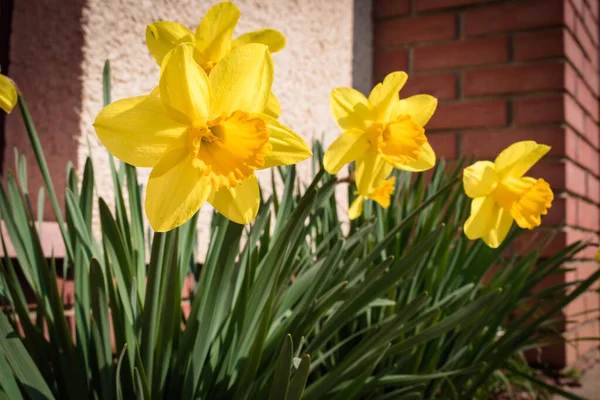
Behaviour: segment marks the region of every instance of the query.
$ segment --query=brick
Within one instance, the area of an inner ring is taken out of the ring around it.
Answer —
[[[566,215],[567,199],[563,197],[555,197],[552,203],[552,206],[547,215],[542,218],[542,226],[554,226],[554,227],[563,225],[565,223]],[[577,217],[575,216],[575,222]]]
[[[597,96],[600,94],[600,78],[598,72],[598,68],[594,67],[591,62],[585,59],[583,66],[583,74],[582,74],[585,78],[587,84],[594,95]]]
[[[587,201],[579,200],[578,213],[578,226],[584,229],[592,231],[598,231],[600,227],[600,214],[599,209],[597,204],[589,203]]]
[[[432,69],[439,69],[466,66],[473,66],[487,64],[506,62],[508,59],[508,39],[505,37],[495,37],[491,38],[473,39],[448,43],[424,46],[414,48],[413,53],[414,58],[413,66],[416,71]]]
[[[457,142],[455,133],[433,133],[427,135],[428,140],[430,144],[434,150],[436,154],[437,158],[456,159],[457,157],[456,144]]]
[[[375,81],[379,82],[388,74],[395,71],[408,71],[408,51],[405,49],[394,49],[392,50],[375,50],[374,55],[374,67]]]
[[[567,91],[572,94],[575,95],[577,91],[577,87],[579,79],[576,71],[569,63],[565,64],[564,77],[564,86]]]
[[[502,100],[486,100],[482,101],[478,101],[451,103],[440,103],[435,113],[427,127],[430,129],[444,129],[461,128],[501,126],[506,124],[507,112],[506,102]]]
[[[572,244],[578,241],[592,243],[588,246],[587,246],[574,257],[577,259],[594,259],[598,248],[597,244],[598,242],[598,235],[594,233],[581,231],[581,230],[570,229],[566,231],[567,237],[567,244]]]
[[[544,244],[540,247],[540,257],[551,257],[561,250],[566,246],[566,233],[558,231],[550,231],[538,228],[536,230],[524,232],[515,241],[514,249],[517,254],[524,254],[533,250],[540,242]],[[552,212],[551,208],[548,212]]]
[[[466,131],[462,133],[461,149],[464,156],[468,157],[474,154],[480,159],[488,159],[492,160],[505,148],[518,141],[527,140],[531,140],[551,146],[548,156],[561,156],[564,154],[565,142],[565,130],[556,126],[551,128],[525,129],[474,130]]]
[[[580,140],[578,144],[578,154],[577,159],[578,163],[582,165],[589,171],[596,175],[600,175],[600,160],[598,152],[598,149],[594,148],[584,141]]]
[[[600,203],[600,181],[595,175],[588,173],[587,178],[586,185],[587,189],[586,193],[586,197],[592,201],[597,204]]]
[[[598,124],[592,120],[589,116],[585,115],[584,118],[584,133],[583,131],[584,136],[595,148],[599,148],[600,144],[600,130]]]
[[[373,14],[376,19],[380,19],[393,17],[405,15],[410,12],[410,0],[374,0],[373,5]]]
[[[578,18],[575,28],[575,35],[580,44],[584,51],[588,59],[590,59],[594,65],[598,66],[598,50],[596,46],[593,42],[585,27],[584,22]]]
[[[573,32],[574,32],[577,19],[577,17],[576,13],[569,0],[565,0],[567,1],[564,1],[564,24]]]
[[[445,74],[423,75],[419,76],[411,75],[401,92],[401,97],[406,97],[417,94],[429,94],[439,99],[454,99],[457,95],[457,89],[456,74],[452,73],[443,73]]]
[[[598,20],[599,16],[599,7],[600,5],[598,1],[596,0],[588,0],[587,2],[586,0],[586,5],[590,11],[594,19]]]
[[[577,226],[578,222],[578,213],[579,199],[570,196],[566,198],[566,209],[565,220],[567,225],[572,226]]]
[[[565,189],[567,185],[567,179],[565,161],[542,159],[531,168],[527,175],[536,178],[542,178],[548,182],[551,186],[553,191],[556,193]]]
[[[581,141],[580,137],[571,128],[567,127],[565,129],[565,150],[564,154],[569,158],[573,159],[577,159],[578,153],[579,142]]]
[[[565,179],[566,189],[571,192],[581,196],[585,196],[587,191],[586,188],[586,172],[581,168],[574,164],[570,162],[565,162]]]
[[[578,101],[583,107],[591,116],[595,121],[599,121],[599,112],[600,112],[598,99],[594,95],[585,83],[578,77],[577,90],[576,97]]]
[[[446,14],[442,15],[422,16],[416,18],[386,21],[376,23],[374,29],[375,48],[394,46],[417,42],[451,39],[456,37],[456,16],[451,14]]]
[[[564,55],[563,34],[563,29],[553,29],[536,32],[528,32],[515,35],[513,39],[513,52],[514,60],[519,61],[541,59],[555,57],[561,57]]]
[[[565,54],[567,58],[580,73],[583,72],[586,59],[584,52],[570,32],[565,32],[564,39],[564,48]]]
[[[513,31],[531,28],[538,28],[555,25],[561,25],[563,22],[563,2],[556,0],[535,0],[533,1],[523,1],[507,3],[474,9],[466,11],[464,15],[465,21],[465,33],[470,36],[496,32],[502,32]]]
[[[444,9],[463,6],[467,5],[483,3],[498,0],[415,0],[416,10],[420,12],[421,11],[427,11],[440,9]]]
[[[565,120],[574,130],[581,134],[583,134],[585,130],[584,119],[585,115],[581,107],[574,101],[572,97],[567,95],[564,99],[565,101],[565,106],[564,110]]]
[[[599,44],[599,37],[600,33],[598,31],[598,21],[594,18],[593,14],[590,10],[588,5],[586,3],[586,9],[582,14],[583,21],[587,32],[594,44]],[[594,0],[591,2],[598,4],[598,0]]]
[[[536,64],[497,67],[465,71],[464,92],[465,96],[471,96],[510,93],[532,92],[537,91],[562,89],[564,86],[564,64],[560,63],[540,63]]]
[[[564,120],[564,96],[560,94],[558,95],[553,95],[519,98],[514,100],[514,124],[519,125],[528,125],[550,123],[562,123]]]

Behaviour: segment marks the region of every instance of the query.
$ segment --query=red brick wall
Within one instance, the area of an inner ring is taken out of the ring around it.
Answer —
[[[554,230],[557,234],[548,253],[578,240],[588,240],[593,243],[572,266],[574,270],[565,279],[580,279],[590,275],[599,265],[593,260],[599,239],[600,219],[599,94],[599,51],[598,0],[374,0],[374,80],[378,83],[389,71],[402,70],[409,72],[409,80],[402,92],[403,97],[418,93],[429,93],[441,100],[438,109],[428,126],[428,137],[438,156],[450,159],[474,154],[479,158],[493,159],[507,145],[519,140],[535,140],[552,146],[551,152],[530,174],[548,179],[556,193],[556,199],[540,230]],[[600,306],[600,295],[588,292],[565,310],[571,337],[600,337],[600,325],[597,311]],[[598,341],[578,341],[574,347],[565,345],[544,357],[547,361],[557,364],[569,364],[598,346]]]

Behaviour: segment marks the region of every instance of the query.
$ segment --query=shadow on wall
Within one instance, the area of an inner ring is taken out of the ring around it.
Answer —
[[[372,17],[372,1],[358,0],[354,0],[353,27],[352,72],[352,84],[354,88],[366,95],[368,95],[372,87],[373,81],[373,76],[372,67],[373,59],[372,44],[373,40]]]
[[[82,70],[84,38],[82,19],[83,10],[86,5],[86,0],[63,0],[21,1],[17,0],[13,2],[12,23],[12,31],[10,37],[10,76],[17,84],[27,103],[41,140],[60,204],[64,204],[64,190],[66,183],[66,165],[69,160],[76,165],[83,95]],[[37,168],[20,113],[16,108],[6,119],[4,139],[2,171],[4,175],[15,168],[14,151],[15,147],[27,158],[27,162],[33,209],[37,203],[37,193],[43,182]],[[54,220],[49,201],[46,201],[44,220]]]

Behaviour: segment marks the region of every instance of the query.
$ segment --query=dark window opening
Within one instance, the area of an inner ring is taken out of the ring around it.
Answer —
[[[14,0],[0,0],[0,69],[2,74],[8,74],[10,66],[9,53],[10,55],[10,38],[13,8]],[[0,110],[0,172],[3,168],[4,164],[3,160],[5,143],[5,113]]]

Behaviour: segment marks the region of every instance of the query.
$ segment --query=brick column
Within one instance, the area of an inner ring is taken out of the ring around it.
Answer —
[[[565,280],[581,279],[590,275],[598,266],[594,259],[599,237],[600,213],[599,101],[598,0],[531,0],[503,1],[467,0],[374,0],[374,80],[379,81],[389,72],[403,69],[410,74],[402,96],[428,92],[441,100],[438,109],[428,126],[428,137],[438,156],[453,159],[463,156],[492,159],[506,146],[518,140],[534,140],[552,146],[551,153],[530,172],[549,181],[557,195],[554,204],[539,230],[556,231],[552,246],[546,247],[546,255],[581,239],[593,242],[573,265],[574,271],[564,275]],[[599,293],[585,293],[564,312],[571,338],[600,337],[598,314],[600,299]],[[571,364],[598,346],[598,341],[578,341],[575,346],[563,345],[545,353],[543,359],[558,366]],[[517,248],[523,248],[534,232],[525,236]]]

